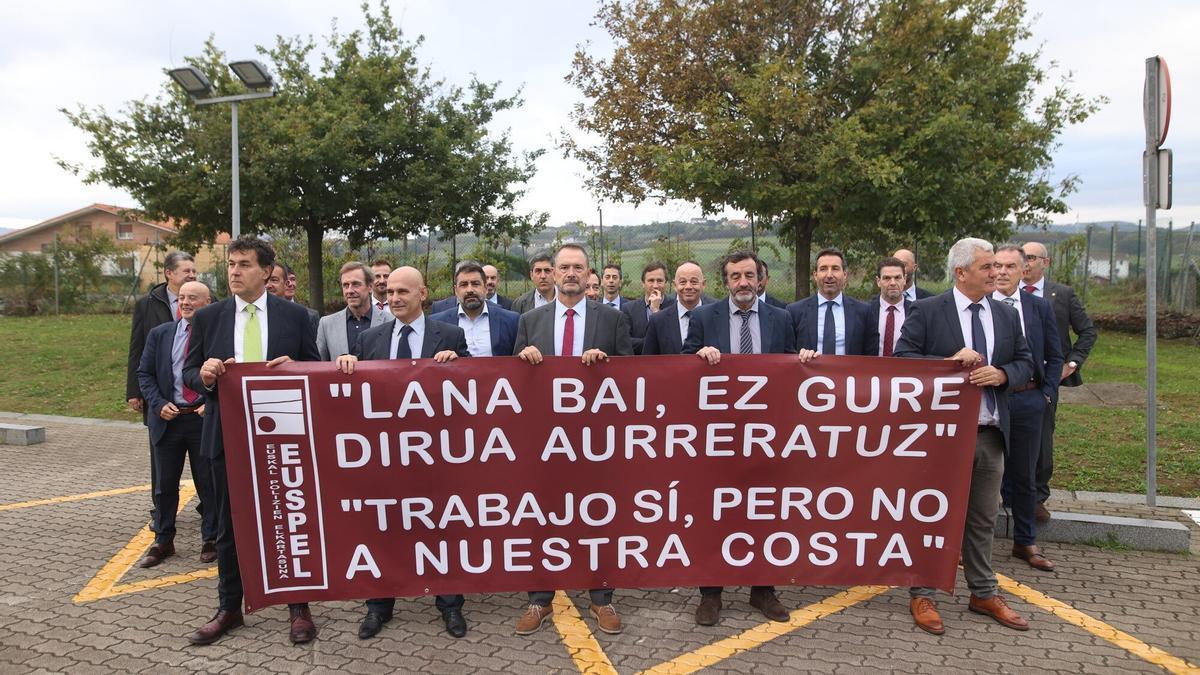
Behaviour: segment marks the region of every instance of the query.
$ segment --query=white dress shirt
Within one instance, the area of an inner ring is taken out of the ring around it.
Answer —
[[[397,318],[394,323],[390,345],[389,354],[390,358],[396,358],[400,335],[403,326],[410,325],[413,330],[408,336],[408,340],[410,351],[412,358],[421,358],[423,339],[425,328],[425,317],[422,312],[411,324],[404,324]]]
[[[535,289],[533,296],[534,304],[534,308],[540,307],[550,303],[552,301],[548,301]],[[554,301],[557,301],[557,287],[554,290]]]
[[[601,302],[604,304],[619,310],[624,300],[619,294],[617,297],[611,300],[602,297]]]
[[[913,302],[917,301],[916,292],[916,288],[915,284],[905,289],[903,293],[905,298]]]
[[[458,307],[458,326],[464,330],[468,350],[473,357],[487,356],[493,356],[490,334],[490,322],[487,304],[486,301],[479,316],[473,319],[467,314],[460,303]]]
[[[973,344],[972,325],[972,313],[968,306],[975,304],[955,287],[953,293],[965,346],[971,349]],[[987,344],[987,363],[991,365],[995,342],[994,324],[990,304],[986,296],[978,302],[982,307],[979,313]],[[998,411],[994,414],[988,411],[986,401],[986,396],[981,396],[978,420],[978,425],[991,425],[995,426],[999,424]],[[996,391],[996,396],[1005,395],[1000,391]]]
[[[1044,290],[1046,279],[1044,275],[1038,281],[1032,284],[1036,289],[1031,293],[1037,297],[1043,298],[1045,297]],[[1022,289],[1026,284],[1022,279],[1021,285]]]
[[[234,356],[236,362],[240,363],[244,362],[244,333],[249,314],[244,308],[249,304],[255,304],[257,320],[260,328],[261,340],[261,352],[265,360],[271,359],[267,349],[268,341],[268,310],[267,293],[264,289],[263,294],[252,303],[248,303],[238,296],[235,297]]]
[[[572,356],[580,357],[584,350],[584,333],[587,301],[579,301],[573,308],[576,314],[571,318],[574,322],[573,329],[573,339]],[[555,303],[554,344],[555,355],[561,355],[561,348],[567,319],[566,312],[568,308],[556,298]]]
[[[836,355],[846,355],[844,297],[840,292],[832,301],[834,305],[833,309],[836,338],[835,343]],[[823,342],[825,318],[827,309],[826,304],[830,300],[818,294],[816,343],[817,353],[823,353]]]
[[[181,318],[179,310],[179,302],[178,295],[170,291],[168,286],[166,292],[168,299],[172,319],[177,319]]]
[[[1010,296],[1004,295],[1001,291],[997,290],[993,292],[993,299],[1006,304],[1010,304],[1004,301],[1010,298],[1014,301],[1011,305],[1017,310],[1020,317],[1020,326],[1023,336],[1025,333],[1025,326],[1022,303],[1020,297],[1020,289],[1018,289]]]

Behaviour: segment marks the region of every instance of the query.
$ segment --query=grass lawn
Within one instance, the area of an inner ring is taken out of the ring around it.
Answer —
[[[0,341],[5,355],[0,370],[0,410],[136,421],[141,417],[124,406],[124,388],[130,316],[91,315],[60,317],[0,318]],[[1145,487],[1145,416],[1141,410],[1061,406],[1058,415],[1055,487],[1079,490],[1142,492]],[[1159,356],[1158,478],[1160,494],[1200,497],[1200,389],[1195,378],[1200,371],[1200,348],[1188,340],[1160,341]],[[1144,343],[1140,337],[1103,332],[1083,371],[1086,382],[1128,382],[1144,384]]]

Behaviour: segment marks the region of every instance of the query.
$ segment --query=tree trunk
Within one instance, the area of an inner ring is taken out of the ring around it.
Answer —
[[[323,294],[323,238],[324,230],[318,222],[310,221],[306,228],[309,283],[309,307],[323,315],[325,306]]]
[[[816,219],[809,216],[792,216],[787,225],[792,228],[794,241],[794,264],[796,300],[800,300],[810,295],[811,269],[811,254],[812,236],[817,224]]]

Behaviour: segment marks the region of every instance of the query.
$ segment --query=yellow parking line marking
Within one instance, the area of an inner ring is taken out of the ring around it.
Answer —
[[[127,494],[151,490],[151,484],[139,486],[64,496],[16,503],[0,504],[0,511],[12,510],[54,504],[85,500],[100,497]]]
[[[1135,655],[1174,674],[1200,674],[1200,668],[1161,649],[1147,644],[1128,634],[1104,622],[1090,616],[1061,601],[1055,599],[1003,575],[997,574],[999,585],[1007,592],[1018,597]]]
[[[77,604],[96,600],[111,596],[117,583],[137,561],[143,552],[153,543],[154,535],[148,524],[135,535],[123,549],[113,556],[73,599]],[[181,484],[177,512],[181,511],[197,492],[193,484]],[[127,584],[133,586],[138,584]]]
[[[554,623],[569,654],[581,673],[601,675],[615,675],[616,671],[605,653],[584,621],[573,601],[563,591],[557,591],[553,601],[554,612],[552,616]]]
[[[643,671],[641,675],[692,673],[752,649],[828,616],[870,599],[889,590],[888,586],[857,586],[838,593],[820,602],[793,611],[788,623],[766,622],[731,637],[723,639]]]
[[[149,579],[131,583],[114,585],[104,597],[114,597],[120,595],[185,583],[208,578],[215,578],[218,574],[218,568],[214,567],[159,578]]]

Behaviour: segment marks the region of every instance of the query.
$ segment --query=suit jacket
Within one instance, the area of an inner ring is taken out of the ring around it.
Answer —
[[[433,302],[430,308],[430,315],[441,313],[454,308],[458,305],[458,300],[455,295]],[[510,311],[513,304],[512,300],[497,294],[494,301],[488,300],[489,303],[497,305]]]
[[[1052,304],[1057,321],[1057,329],[1065,362],[1076,361],[1080,369],[1061,382],[1061,386],[1077,386],[1082,384],[1081,369],[1096,341],[1098,333],[1087,313],[1071,287],[1046,279],[1044,287],[1044,298]],[[1077,335],[1073,345],[1070,336],[1071,330]]]
[[[518,322],[520,315],[515,312],[507,310],[489,302],[487,307],[489,320],[489,330],[493,356],[512,356],[516,337]],[[458,327],[458,309],[457,304],[450,309],[436,314],[432,314],[427,318]]]
[[[610,356],[628,356],[633,354],[628,325],[628,319],[624,313],[592,300],[585,300],[586,306],[583,343],[583,350],[598,349]],[[534,345],[546,356],[555,355],[557,351],[554,338],[555,309],[558,303],[550,303],[520,316],[513,352],[514,356],[527,346]]]
[[[643,297],[631,302],[622,304],[620,311],[626,315],[629,324],[631,338],[634,354],[638,355],[642,354],[643,342],[648,328],[649,320],[647,316],[647,302]],[[666,308],[668,304],[668,299],[664,298],[659,311]]]
[[[136,301],[133,309],[131,331],[127,365],[126,399],[142,396],[139,383],[138,372],[143,352],[149,333],[159,325],[174,321],[175,317],[171,310],[166,282],[162,282],[152,287],[146,295]]]
[[[339,356],[350,353],[352,346],[347,343],[347,336],[346,325],[349,308],[344,309],[321,318],[318,324],[316,335],[316,341],[321,360],[326,361],[336,360]],[[394,318],[390,311],[386,309],[381,311],[372,303],[371,327],[391,322]]]
[[[642,355],[679,354],[683,352],[683,339],[680,334],[679,327],[677,303],[673,301],[663,305],[659,311],[650,317],[642,347]],[[694,317],[696,312],[704,306],[703,302],[692,311]]]
[[[870,306],[843,293],[843,311],[845,323],[845,355],[856,355],[877,356],[879,352],[879,337],[877,321],[872,321]],[[787,306],[787,311],[791,315],[796,332],[796,344],[798,349],[817,349],[821,338],[817,333],[818,312],[824,311],[819,304],[825,299],[817,293]]]
[[[148,336],[137,373],[140,389],[139,394],[145,401],[147,422],[152,443],[158,443],[167,429],[168,421],[161,418],[158,413],[169,402],[173,402],[175,381],[172,359],[172,350],[178,322],[173,321],[155,327]],[[204,390],[196,390],[201,396],[196,405],[204,403]]]
[[[1045,299],[1037,297],[1022,290],[1019,293],[1025,330],[1025,338],[1032,355],[1034,378],[1043,394],[1057,401],[1059,384],[1064,360],[1052,307]]]
[[[682,347],[682,353],[693,354],[705,346],[715,347],[722,353],[732,353],[730,334],[730,315],[728,299],[707,305],[703,305],[693,312],[689,326],[688,336]],[[794,328],[787,311],[766,304],[760,301],[758,305],[762,353],[797,353]]]
[[[934,296],[935,294],[929,291],[918,286],[914,286],[915,292],[916,297],[918,300]]]
[[[763,299],[766,303],[770,305],[784,310],[787,306],[787,304],[771,295],[770,293],[765,293]]]
[[[866,301],[870,313],[868,321],[876,328],[876,332],[879,333],[879,346],[874,355],[881,355],[883,342],[883,334],[879,332],[880,295],[876,294]],[[914,302],[903,296],[903,307],[906,316]],[[895,325],[896,336],[898,337],[902,329],[902,325]]]
[[[182,372],[185,383],[192,389],[205,395],[208,403],[204,418],[202,437],[202,449],[205,456],[211,458],[221,457],[224,453],[219,406],[220,380],[215,384],[212,390],[207,390],[200,377],[200,368],[208,358],[228,359],[234,357],[234,338],[236,299],[231,297],[201,309],[193,317],[191,341]],[[285,355],[297,361],[319,361],[320,357],[315,340],[315,324],[310,320],[307,308],[267,293],[267,361]]]
[[[456,325],[444,323],[426,316],[425,327],[419,358],[431,358],[440,351],[449,350],[455,351],[460,357],[470,356],[466,343],[464,331]],[[391,338],[395,328],[394,321],[367,329],[361,334],[351,353],[361,360],[386,360],[391,358]]]
[[[953,355],[965,347],[961,326],[952,290],[937,296],[917,301],[908,312],[895,353],[897,357],[920,358],[945,358]],[[1005,387],[995,389],[999,425],[1004,437],[1006,453],[1009,447],[1010,422],[1007,392],[1029,381],[1033,372],[1033,357],[1020,330],[1020,318],[1016,310],[987,297],[993,318],[995,344],[990,364],[1003,370],[1008,378]]]
[[[520,296],[512,302],[511,310],[519,314],[523,314],[535,308],[534,294],[538,291],[534,288]]]

